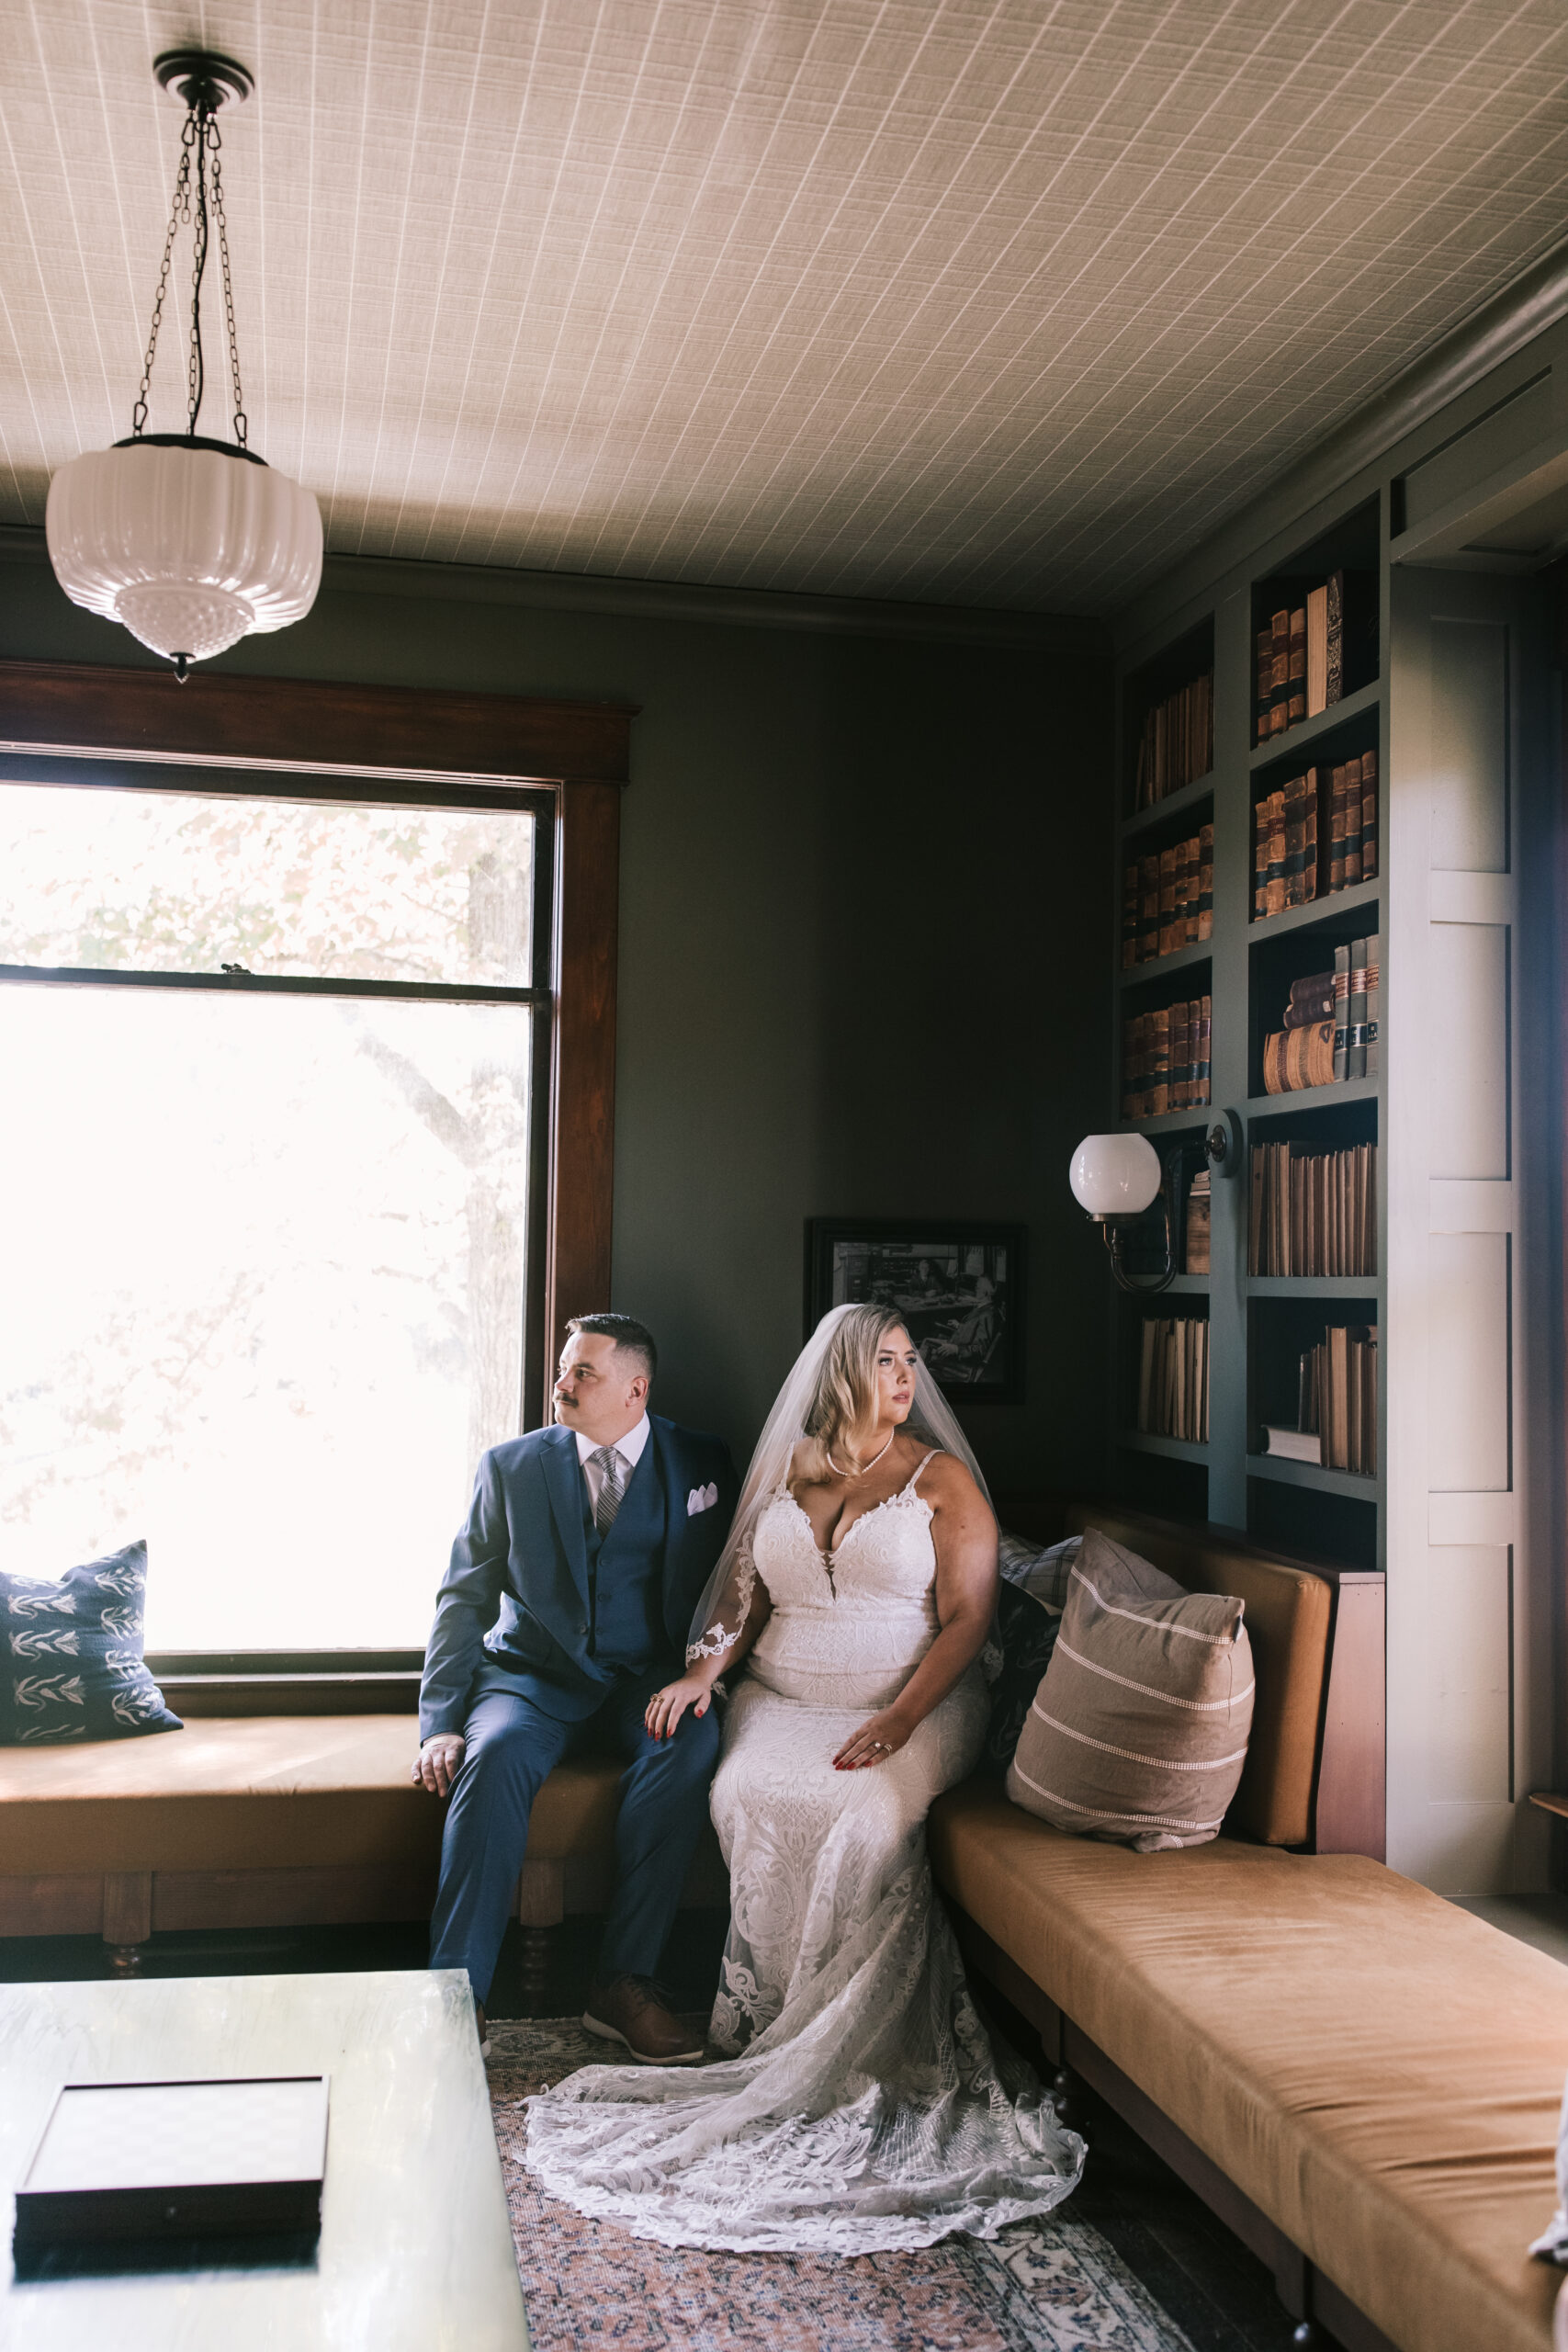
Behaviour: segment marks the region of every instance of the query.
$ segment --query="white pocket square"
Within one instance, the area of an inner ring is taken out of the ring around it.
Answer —
[[[706,1487],[692,1489],[687,1498],[687,1507],[688,1516],[694,1516],[716,1506],[718,1496],[716,1484],[710,1482]]]

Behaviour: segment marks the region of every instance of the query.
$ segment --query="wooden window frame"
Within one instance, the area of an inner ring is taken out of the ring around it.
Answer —
[[[553,1009],[544,1199],[531,1202],[531,1238],[543,1258],[541,1345],[524,1357],[522,1427],[542,1426],[567,1318],[609,1306],[611,1295],[620,797],[628,779],[630,729],[637,706],[197,672],[183,689],[167,671],[0,660],[0,779],[38,779],[41,761],[139,767],[211,791],[249,792],[278,775],[365,781],[367,800],[436,798],[442,784],[520,788],[553,803]]]

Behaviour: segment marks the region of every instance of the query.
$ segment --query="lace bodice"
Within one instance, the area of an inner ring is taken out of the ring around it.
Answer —
[[[855,1519],[830,1555],[818,1548],[810,1520],[785,1486],[776,1492],[758,1521],[753,1549],[754,1566],[768,1592],[773,1611],[747,1661],[746,1672],[782,1695],[828,1703],[883,1704],[896,1695],[940,1631],[935,1600],[936,1561],[930,1507],[917,1490],[919,1470],[900,1492]]]

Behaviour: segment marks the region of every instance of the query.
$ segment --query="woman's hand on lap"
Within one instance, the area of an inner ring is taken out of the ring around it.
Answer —
[[[698,1720],[705,1716],[712,1701],[712,1679],[702,1673],[689,1672],[654,1693],[645,1712],[645,1725],[650,1736],[656,1739],[672,1737],[688,1706]]]
[[[883,1763],[907,1743],[913,1727],[893,1706],[878,1712],[856,1731],[836,1754],[833,1760],[835,1770],[856,1770]]]

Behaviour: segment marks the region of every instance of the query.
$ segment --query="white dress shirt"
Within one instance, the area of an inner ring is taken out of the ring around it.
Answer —
[[[626,1485],[649,1440],[650,1427],[646,1412],[639,1420],[613,1444],[613,1449],[620,1457],[624,1465],[623,1488]],[[604,1479],[603,1465],[591,1458],[599,1450],[597,1442],[576,1430],[574,1434],[578,1455],[587,1487],[592,1512],[596,1518]]]

